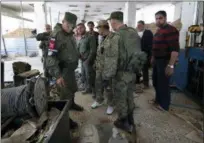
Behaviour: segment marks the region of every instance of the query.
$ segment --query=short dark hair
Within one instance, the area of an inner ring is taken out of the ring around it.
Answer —
[[[161,10],[157,12],[156,11],[155,16],[160,14],[161,15],[165,17],[167,17],[167,15],[166,11],[162,10]]]
[[[77,24],[77,26],[81,26],[85,27],[84,23],[81,23]]]
[[[145,22],[142,20],[138,21],[139,24],[145,25]]]
[[[87,25],[91,24],[94,25],[94,22],[93,21],[89,21],[87,24]]]

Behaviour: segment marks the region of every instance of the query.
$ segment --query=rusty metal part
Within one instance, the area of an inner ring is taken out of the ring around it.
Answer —
[[[39,77],[36,82],[35,84],[34,91],[34,98],[33,96],[34,101],[34,105],[37,112],[39,116],[46,110],[47,110],[47,104],[48,96],[46,84],[46,79],[45,79],[41,77]]]

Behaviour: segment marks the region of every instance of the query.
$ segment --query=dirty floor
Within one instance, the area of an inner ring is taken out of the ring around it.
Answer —
[[[137,107],[134,113],[134,118],[137,128],[137,135],[141,143],[203,143],[203,134],[201,130],[203,131],[203,113],[196,110],[199,106],[193,102],[182,93],[178,92],[172,92],[172,104],[170,112],[163,112],[152,109],[152,105],[148,104],[148,100],[154,98],[154,90],[152,87],[149,89],[144,91],[143,93],[135,95],[134,101]],[[79,91],[76,94],[76,102],[84,107],[85,111],[80,113],[71,111],[70,112],[71,117],[80,124],[81,127],[88,125],[93,125],[97,129],[95,133],[100,139],[100,143],[108,143],[109,138],[112,134],[112,123],[117,117],[115,112],[113,115],[106,115],[106,110],[107,106],[105,105],[99,108],[95,109],[91,109],[91,105],[94,101],[90,95],[82,95]],[[39,69],[42,73],[42,65],[40,61],[40,57],[29,58],[25,57],[21,57],[14,60],[10,60],[6,61],[5,66],[5,81],[12,81],[13,72],[12,71],[12,63],[15,61],[24,61],[28,62],[32,65],[32,69]],[[194,109],[184,108],[183,104],[186,105]],[[86,141],[76,142],[77,143],[87,143]],[[97,143],[96,141],[92,143]]]
[[[154,96],[154,92],[153,88],[149,88],[151,89],[146,90],[141,94],[135,94],[134,100],[138,108],[137,107],[134,113],[134,118],[137,128],[137,136],[139,139],[140,143],[203,143],[202,132],[197,136],[197,128],[193,125],[188,123],[190,118],[196,122],[197,120],[200,124],[198,125],[203,129],[203,114],[199,111],[195,110],[200,107],[199,106],[186,97],[183,93],[177,92],[172,92],[172,104],[179,105],[182,107],[172,106],[171,107],[170,112],[164,112],[158,111],[153,108],[151,104],[148,104],[148,100],[151,100]],[[102,107],[96,109],[92,109],[90,107],[94,100],[92,99],[91,95],[82,95],[79,91],[76,95],[76,100],[78,104],[82,105],[85,109],[85,111],[81,113],[71,111],[70,114],[72,118],[78,122],[82,126],[88,124],[92,124],[97,128],[101,143],[108,143],[108,139],[112,136],[112,124],[117,116],[115,112],[113,115],[106,115],[106,110],[107,106],[105,105]],[[196,109],[191,109],[185,108],[181,105],[187,105],[192,107]],[[187,118],[182,118],[176,115],[182,115]]]

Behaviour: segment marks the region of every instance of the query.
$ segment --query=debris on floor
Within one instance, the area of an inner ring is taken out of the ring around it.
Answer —
[[[80,130],[80,143],[100,143],[98,132],[98,131],[94,125],[90,124],[85,124],[87,125],[82,126]]]
[[[108,143],[128,143],[128,139],[126,138],[125,134],[121,133],[115,128],[113,128],[112,131],[112,137],[110,138]]]
[[[48,112],[44,112],[39,119],[31,118],[25,120],[21,126],[21,127],[16,130],[13,128],[12,128],[5,133],[2,137],[1,143],[26,143],[28,142],[31,143],[38,142],[42,142],[44,138],[46,138],[49,133],[50,130],[52,130],[53,125],[56,121],[60,114],[60,112],[58,109],[54,108],[53,108]],[[13,123],[13,125],[15,121],[14,119]],[[15,126],[14,124],[13,126]]]

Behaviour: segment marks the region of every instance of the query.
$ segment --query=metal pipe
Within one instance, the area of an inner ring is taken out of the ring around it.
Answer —
[[[45,24],[48,24],[47,17],[47,7],[46,2],[44,2],[43,7],[45,15]]]
[[[52,20],[51,11],[51,7],[49,7],[50,19],[50,23],[52,28]]]
[[[198,24],[198,20],[199,8],[199,2],[195,2],[195,7],[194,14],[193,25],[197,25]]]
[[[4,50],[7,57],[8,55],[6,48],[5,41],[5,40],[2,34],[2,40],[4,48]]]
[[[24,29],[24,20],[22,18],[23,29],[24,43],[25,47],[25,51],[26,57],[28,55],[27,52],[27,46],[25,34]],[[22,5],[22,1],[20,2],[21,6],[21,14],[23,18],[23,10]]]

